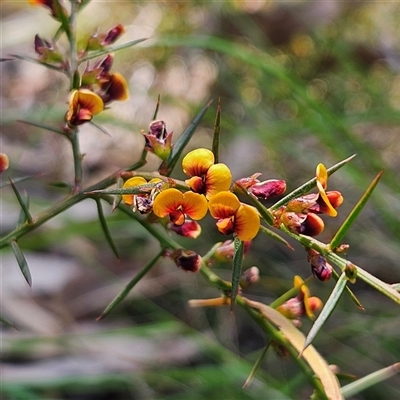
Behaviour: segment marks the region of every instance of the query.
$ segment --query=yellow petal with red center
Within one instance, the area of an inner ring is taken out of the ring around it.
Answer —
[[[218,193],[214,196],[212,196],[208,204],[209,209],[212,217],[216,219],[220,219],[229,218],[235,215],[236,211],[240,208],[240,203],[236,195],[230,192],[224,191]]]
[[[202,219],[206,215],[208,210],[206,198],[202,195],[190,191],[183,194],[182,209],[184,213],[194,220],[198,220]]]
[[[182,163],[182,167],[183,171],[186,175],[193,176],[202,176],[206,174],[209,168],[213,165],[215,160],[214,155],[210,150],[202,148],[194,150],[190,152],[183,158]]]
[[[324,190],[325,189],[327,188],[328,177],[328,174],[325,166],[321,163],[317,165],[316,172],[316,176],[317,182],[320,182]]]
[[[233,221],[233,217],[229,217],[231,218],[226,218],[218,220],[218,221],[216,224],[217,227],[219,231],[220,232],[225,235],[229,235],[234,233],[235,231],[235,226]]]
[[[240,240],[245,241],[252,240],[257,234],[259,230],[260,226],[260,218],[259,214],[255,208],[246,204],[242,204],[236,212],[234,221],[235,225],[235,231],[237,236]]]
[[[208,169],[205,180],[206,190],[206,196],[209,200],[213,196],[219,192],[223,191],[227,191],[231,185],[232,177],[231,173],[229,169],[226,165],[222,163],[218,163],[213,165]]]
[[[205,190],[206,188],[202,178],[198,176],[194,176],[187,180],[185,180],[185,182],[191,189],[193,191],[196,193],[205,194]]]
[[[123,101],[127,100],[129,97],[129,92],[127,83],[125,79],[120,73],[115,73],[110,76],[110,80],[103,85],[106,87],[107,98],[107,102],[114,101],[114,100]]]
[[[175,212],[182,204],[183,199],[183,195],[178,189],[170,188],[163,191],[157,195],[154,201],[153,207],[153,211],[155,215],[162,218],[171,213]]]
[[[142,185],[147,183],[146,179],[142,177],[133,177],[128,180],[124,183],[123,188],[128,188],[137,186]],[[132,205],[134,201],[134,194],[129,194],[125,195],[122,195],[122,199],[126,205]]]
[[[103,101],[100,96],[93,92],[87,89],[81,89],[79,90],[78,91],[78,100],[77,100],[81,108],[83,108],[88,110],[93,114],[91,115],[95,115],[99,113],[104,110],[104,105]]]

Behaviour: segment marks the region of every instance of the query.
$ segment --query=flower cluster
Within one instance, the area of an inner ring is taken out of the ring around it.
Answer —
[[[318,164],[316,171],[316,184],[318,189],[318,193],[309,194],[289,201],[287,205],[274,212],[275,222],[276,227],[282,224],[293,232],[310,236],[316,236],[324,230],[324,222],[318,214],[325,214],[332,217],[338,216],[336,210],[343,202],[343,197],[339,191],[326,191],[327,187],[328,175],[326,168],[323,164]]]
[[[113,62],[113,55],[109,54],[104,58],[90,65],[89,61],[81,75],[78,70],[70,72],[70,62],[64,59],[62,52],[58,49],[54,41],[50,42],[36,35],[34,42],[35,51],[39,56],[39,61],[53,66],[73,77],[74,83],[69,97],[68,110],[65,115],[66,131],[92,120],[93,116],[104,110],[109,103],[116,100],[121,101],[128,99],[129,95],[127,82],[120,73],[110,73]],[[77,56],[76,64],[81,65],[90,51],[107,50],[107,47],[114,43],[125,31],[124,27],[118,24],[107,32],[103,33],[96,32],[88,38],[83,48]],[[68,11],[56,0],[29,0],[32,5],[41,5],[49,8],[53,17],[60,22],[68,21]]]
[[[299,319],[300,318],[305,315],[312,319],[314,318],[314,311],[321,309],[322,305],[322,301],[317,297],[311,297],[309,289],[305,283],[300,276],[296,275],[294,278],[294,286],[299,291],[297,296],[288,300],[277,308],[278,311],[286,317],[292,320],[296,325],[300,325],[301,323]]]
[[[169,217],[171,229],[179,234],[190,237],[197,237],[200,232],[200,227],[195,221],[204,218],[208,211],[213,218],[217,220],[216,224],[218,231],[225,235],[234,235],[243,241],[250,241],[257,235],[260,225],[260,216],[257,210],[252,206],[242,203],[235,194],[230,191],[232,178],[229,168],[224,163],[215,163],[214,155],[209,149],[199,148],[188,153],[182,160],[182,168],[184,173],[190,177],[185,182],[190,190],[182,191],[172,187],[166,188],[159,193],[155,192],[150,196],[143,195],[139,196],[124,195],[123,199],[126,204],[133,205],[135,209],[139,209],[137,202],[146,198],[148,202],[147,212],[151,207],[154,214],[160,218]],[[150,126],[150,133],[146,136],[146,146],[152,148],[170,143],[170,134],[166,134],[165,122],[161,121],[154,121]],[[125,182],[124,187],[140,186],[146,181],[142,178],[135,177]],[[256,186],[256,190],[263,191],[258,180],[253,179],[251,183],[246,183],[246,187]]]

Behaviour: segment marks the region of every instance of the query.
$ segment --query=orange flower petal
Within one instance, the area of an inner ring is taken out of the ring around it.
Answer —
[[[317,165],[316,172],[316,176],[317,182],[320,182],[324,190],[325,189],[327,188],[328,177],[328,174],[325,166],[321,163]]]
[[[230,188],[232,179],[231,173],[229,169],[226,165],[222,163],[212,165],[207,172],[205,181],[206,187],[206,196],[208,199],[212,196],[222,191],[226,191]]]
[[[183,194],[182,208],[185,214],[194,220],[198,220],[202,219],[206,215],[208,210],[206,198],[203,195],[192,192],[187,192]]]
[[[183,194],[177,189],[173,188],[170,188],[165,190],[158,194],[154,201],[153,210],[154,214],[161,218],[162,218],[169,214],[174,212],[178,208],[182,205],[183,198]]]
[[[236,195],[230,192],[224,191],[218,193],[214,196],[212,196],[208,204],[209,209],[212,217],[216,219],[220,219],[229,218],[235,215],[236,211],[240,208],[240,203]]]
[[[259,230],[260,224],[260,218],[259,214],[255,208],[246,204],[242,204],[235,214],[235,231],[237,236],[240,240],[245,241],[252,240],[257,234]]]
[[[0,173],[4,172],[5,171],[9,168],[9,159],[6,153],[0,153]]]
[[[128,188],[145,184],[148,182],[143,177],[135,177],[131,178],[124,183],[123,188]],[[128,194],[126,195],[122,195],[122,199],[126,205],[132,205],[134,202],[134,196],[136,196],[132,194]]]
[[[317,182],[317,186],[319,191],[319,195],[321,196],[327,208],[328,209],[324,212],[328,215],[332,217],[336,217],[338,213],[337,212],[333,206],[332,206],[328,197],[324,189],[322,184],[318,181]]]
[[[116,100],[120,101],[124,101],[129,98],[129,94],[128,85],[125,79],[120,73],[115,73],[110,76],[110,80],[102,85],[102,89],[106,89],[106,95],[105,95],[107,103]]]
[[[84,108],[88,110],[93,114],[91,115],[95,115],[99,113],[104,110],[104,105],[103,101],[100,96],[99,96],[95,93],[87,89],[81,89],[79,90],[78,91],[78,101],[81,108]]]
[[[207,173],[208,169],[213,165],[215,160],[214,155],[210,150],[202,148],[194,150],[190,152],[183,158],[182,163],[182,167],[185,174],[191,176],[201,176]]]

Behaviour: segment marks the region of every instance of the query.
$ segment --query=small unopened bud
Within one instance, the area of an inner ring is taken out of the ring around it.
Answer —
[[[101,43],[101,45],[106,46],[107,46],[114,43],[125,31],[124,27],[120,24],[118,24],[118,25],[112,28],[107,34],[104,39]]]
[[[307,217],[307,215],[303,214],[298,214],[294,212],[283,212],[281,216],[280,215],[280,220],[287,228],[293,232],[298,233],[300,233],[302,223],[304,222]]]
[[[334,249],[336,253],[344,253],[349,249],[350,245],[348,244],[342,244],[340,245]]]
[[[310,248],[307,249],[308,257],[308,261],[310,262],[313,275],[315,277],[322,281],[326,281],[329,280],[332,274],[332,266],[327,262],[325,257],[315,250]]]
[[[304,314],[304,307],[301,299],[300,299],[296,297],[288,300],[284,303],[281,305],[277,307],[277,312],[278,311],[287,318],[290,319],[296,319],[300,317]]]
[[[152,122],[149,127],[149,133],[147,134],[142,131],[145,138],[145,149],[152,152],[165,162],[168,158],[172,148],[172,138],[173,132],[167,133],[166,126],[164,121],[157,120]]]
[[[260,280],[260,276],[259,269],[255,266],[253,266],[242,273],[240,280],[240,286],[243,288],[247,287],[259,281]]]
[[[0,153],[0,173],[2,173],[8,169],[9,167],[9,159],[6,153]]]
[[[234,248],[234,242],[233,240],[229,240],[220,244],[220,246],[216,249],[214,253],[214,257],[217,261],[224,262],[231,261],[233,258],[235,249]],[[246,254],[250,246],[251,241],[245,241],[244,244],[244,255]]]
[[[308,298],[308,304],[309,308],[312,312],[317,311],[321,309],[323,305],[323,302],[317,297],[313,296]]]
[[[277,180],[273,179],[257,183],[251,186],[248,190],[254,195],[259,198],[263,199],[267,199],[272,197],[276,197],[282,195],[286,190],[286,182],[283,180]]]
[[[332,272],[332,266],[328,263],[327,263],[316,268],[312,265],[311,264],[313,276],[320,280],[324,282],[329,280],[331,278]]]
[[[344,270],[346,277],[349,281],[350,283],[354,284],[356,281],[357,274],[357,270],[354,264],[350,263],[349,263],[345,266]]]
[[[186,220],[182,225],[168,224],[168,228],[176,233],[181,236],[187,237],[195,239],[201,234],[201,226],[195,221],[190,220]]]
[[[316,236],[320,234],[324,229],[324,223],[322,219],[317,215],[312,213],[309,213],[304,221],[301,225],[300,231],[299,233],[310,236]]]
[[[36,33],[34,40],[34,44],[35,52],[40,56],[39,61],[49,63],[61,63],[63,60],[62,54],[55,48],[54,44],[49,42],[42,38]]]
[[[178,249],[174,252],[172,256],[177,266],[185,271],[193,272],[197,272],[200,268],[202,261],[200,255],[191,250]]]
[[[256,184],[261,182],[257,179],[261,174],[262,173],[255,173],[249,177],[241,178],[236,181],[235,182],[236,185],[241,187],[247,189]]]

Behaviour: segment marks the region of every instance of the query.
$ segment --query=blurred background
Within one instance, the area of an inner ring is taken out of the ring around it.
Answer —
[[[158,94],[162,98],[158,117],[164,120],[175,141],[207,101],[214,101],[187,149],[210,146],[218,97],[222,107],[221,160],[230,167],[235,179],[261,171],[263,179],[285,179],[289,192],[313,176],[317,163],[332,165],[354,154],[358,156],[330,179],[329,188],[342,191],[345,201],[336,219],[325,219],[326,227],[318,239],[328,242],[380,169],[385,173],[370,201],[346,237],[349,259],[387,283],[399,282],[400,137],[400,3],[323,1],[318,2],[212,1],[179,1],[92,1],[78,17],[80,44],[98,29],[104,33],[120,22],[127,30],[117,44],[141,38],[149,39],[135,47],[117,52],[112,71],[123,73],[130,85],[130,99],[123,103],[117,102],[93,120],[111,135],[107,136],[88,123],[80,131],[86,187],[137,161],[144,146],[141,129],[146,131],[154,113]],[[17,331],[2,324],[2,399],[278,399],[308,399],[312,390],[294,362],[269,352],[255,380],[247,390],[241,388],[266,340],[261,330],[238,307],[232,315],[228,309],[189,309],[188,299],[220,296],[197,274],[183,273],[169,260],[160,261],[122,304],[103,321],[95,322],[105,307],[158,251],[158,244],[141,226],[105,205],[110,228],[122,260],[117,260],[107,245],[97,218],[96,204],[89,199],[63,213],[19,241],[32,272],[33,288],[28,287],[9,248],[1,252],[1,314],[19,327]],[[10,157],[10,168],[1,179],[34,176],[17,187],[29,193],[33,215],[67,196],[67,191],[50,185],[55,181],[74,181],[71,149],[63,137],[15,120],[30,120],[61,128],[67,105],[68,82],[63,75],[31,62],[15,60],[1,63],[1,150]],[[361,312],[345,295],[314,344],[330,364],[337,364],[342,373],[361,377],[400,360],[398,306],[359,281],[352,288],[366,310]],[[303,248],[290,240],[295,252],[259,233],[245,260],[245,267],[259,266],[262,281],[247,290],[247,297],[269,303],[291,287],[295,273],[305,278],[311,273]],[[30,7],[28,2],[2,1],[1,6],[1,58],[14,54],[35,57],[33,40],[35,33],[50,41],[58,26],[45,7]],[[202,220],[203,234],[195,241],[173,238],[203,255],[215,243],[226,239],[216,232],[213,220]],[[20,211],[11,189],[4,188],[1,200],[1,230],[4,235],[14,229]],[[357,395],[355,399],[400,398],[400,378],[394,377]],[[335,282],[313,281],[309,289],[325,302]],[[216,263],[213,268],[223,277],[230,278],[231,265]],[[154,171],[160,162],[150,155],[144,171]],[[312,324],[304,320],[302,330],[307,333]],[[184,178],[178,167],[174,177]]]

